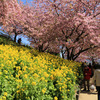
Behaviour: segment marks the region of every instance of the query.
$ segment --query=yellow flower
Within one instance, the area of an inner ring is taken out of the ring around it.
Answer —
[[[11,61],[9,61],[9,66],[11,63]]]
[[[61,87],[59,89],[61,92]]]
[[[51,75],[50,78],[52,81],[54,79],[53,75]]]
[[[20,69],[18,73],[21,74],[22,74],[22,71]]]
[[[43,90],[42,88],[42,90],[43,95],[46,91],[45,87]]]
[[[17,79],[19,76],[20,75],[16,75]]]
[[[66,87],[62,86],[63,89]]]
[[[41,80],[45,80],[45,78],[43,77],[41,77]]]
[[[58,100],[58,99],[55,95],[54,100]]]
[[[16,80],[17,82],[21,83],[22,81],[23,80],[20,79]]]
[[[19,91],[21,90],[17,90],[17,93],[21,92]]]
[[[7,92],[4,92],[4,96],[7,96]]]
[[[32,82],[32,85],[36,85],[36,82]]]
[[[47,77],[49,77],[49,75],[45,72],[44,71],[44,76]]]
[[[6,100],[6,97],[4,96],[2,96],[2,100]]]
[[[0,72],[0,76],[2,73],[3,72]]]
[[[67,79],[68,80],[70,80],[69,76]]]
[[[13,77],[13,75],[10,76]]]
[[[64,77],[66,77],[66,74],[64,72]]]
[[[26,78],[29,76],[26,74],[23,76]]]
[[[4,67],[4,64],[1,64],[1,67]]]
[[[67,85],[65,85],[65,88],[67,88]]]
[[[16,70],[20,70],[21,68],[22,67],[18,66],[17,65]]]
[[[6,79],[8,79],[8,76],[5,76]]]
[[[14,65],[18,63],[16,61],[12,63],[14,64]]]
[[[45,82],[48,82],[48,80],[45,80]]]
[[[6,70],[4,70],[4,73],[7,74],[9,72]]]
[[[68,92],[71,90],[67,89]]]
[[[40,76],[39,75],[35,73],[33,76],[36,78]]]
[[[24,66],[24,71],[26,71],[27,67],[28,66]]]
[[[20,89],[23,91],[24,91],[24,89]]]
[[[17,86],[18,89],[20,86]]]
[[[64,98],[64,96],[61,97]]]

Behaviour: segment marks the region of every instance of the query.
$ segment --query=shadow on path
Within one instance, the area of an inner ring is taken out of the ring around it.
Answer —
[[[96,92],[84,91],[79,92],[85,94],[90,94],[97,95],[97,92],[95,91]]]

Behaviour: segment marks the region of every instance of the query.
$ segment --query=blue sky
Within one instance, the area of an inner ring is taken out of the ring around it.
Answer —
[[[19,1],[23,1],[21,2],[26,3],[26,1],[31,2],[33,0],[17,0]]]

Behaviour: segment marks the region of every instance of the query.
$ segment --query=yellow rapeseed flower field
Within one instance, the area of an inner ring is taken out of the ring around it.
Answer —
[[[4,45],[0,45],[0,100],[15,100],[13,99],[20,100],[63,100],[71,100],[71,98],[75,99],[75,91],[78,79],[79,79],[81,75],[82,78],[82,74],[80,66],[82,64],[77,62],[65,60],[57,56],[52,55],[48,53],[41,53],[32,49],[31,50],[25,47],[20,46]],[[34,53],[30,53],[30,51],[32,52]]]

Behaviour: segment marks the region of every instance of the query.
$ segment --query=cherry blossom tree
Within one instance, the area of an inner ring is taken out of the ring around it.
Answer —
[[[21,21],[23,18],[21,12],[22,14],[22,10],[20,6],[17,1],[18,0],[8,0],[10,1],[6,0],[3,0],[1,1],[3,5],[1,6],[3,6],[1,12],[2,16],[0,18],[1,18],[3,23],[1,29],[3,31],[6,33],[8,33],[10,35],[11,34],[15,34],[14,41],[16,41],[16,37],[17,35],[22,33],[21,25],[22,21]]]
[[[16,43],[16,39],[17,35],[22,34],[24,34],[28,36],[30,35],[31,32],[31,34],[36,32],[34,28],[36,27],[34,27],[35,25],[35,20],[34,16],[33,12],[34,14],[34,9],[31,8],[28,4],[27,2],[27,6],[25,5],[24,5],[20,0],[18,4],[17,0],[10,0],[8,5],[7,8],[9,8],[9,12],[7,14],[7,18],[6,16],[5,22],[2,26],[2,30],[10,35],[10,34],[14,34],[15,35],[14,40]]]
[[[2,25],[6,16],[7,12],[7,4],[6,0],[0,0],[0,25]]]
[[[31,34],[28,35],[33,38],[32,44],[33,43],[35,43],[37,48],[41,51],[48,51],[57,52],[61,50],[63,54],[63,58],[65,56],[67,56],[67,59],[74,60],[77,58],[79,58],[83,53],[87,53],[88,50],[91,50],[98,47],[100,44],[100,34],[99,36],[100,30],[100,7],[100,1],[98,0],[56,0],[41,0],[37,1],[34,0],[31,6],[33,9],[34,7],[34,19],[35,17],[34,23],[31,23],[31,25],[35,27],[33,27],[34,32]]]
[[[15,35],[15,39],[18,34],[22,33],[32,38],[32,39],[31,43],[35,45],[33,46],[40,51],[46,52],[45,51],[53,53],[58,53],[61,51],[63,55],[63,59],[66,56],[67,59],[71,60],[75,60],[78,58],[82,59],[81,58],[84,54],[86,55],[88,51],[97,48],[99,48],[100,42],[100,34],[99,36],[100,30],[100,1],[98,0],[34,0],[29,4],[24,5],[22,4],[23,3],[19,4],[15,1],[15,3],[12,3],[14,4],[7,7],[12,8],[13,5],[13,9],[10,9],[10,13],[8,15],[6,22],[3,26],[2,28],[10,34],[14,33]]]

